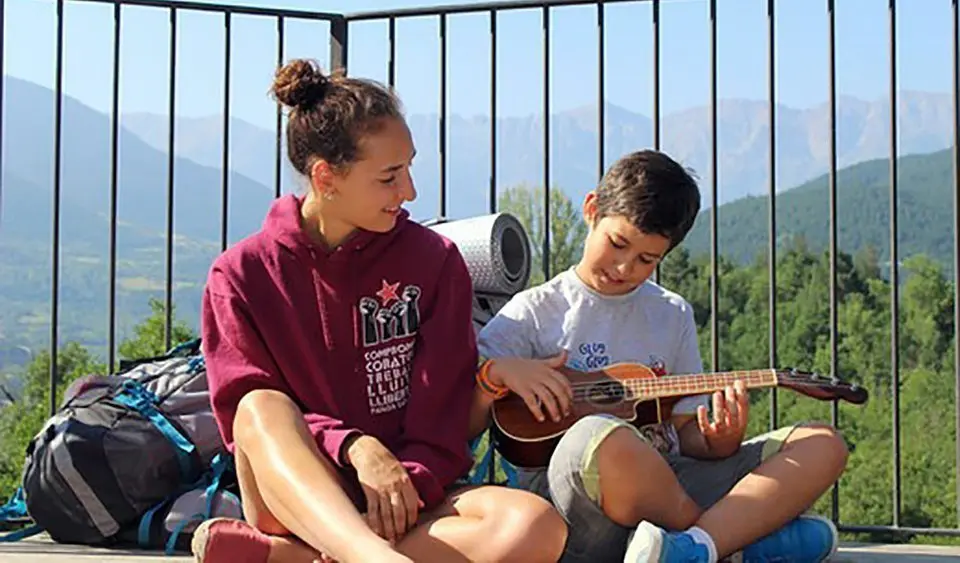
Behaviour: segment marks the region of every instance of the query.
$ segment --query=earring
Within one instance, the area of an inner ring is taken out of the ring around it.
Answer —
[[[334,194],[328,191],[323,193],[323,199],[328,201],[332,201],[334,198]]]

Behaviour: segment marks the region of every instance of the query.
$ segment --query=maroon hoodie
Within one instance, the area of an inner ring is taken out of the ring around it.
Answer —
[[[444,499],[444,489],[469,470],[468,418],[473,395],[477,355],[472,324],[472,286],[464,260],[453,242],[400,214],[396,227],[384,235],[359,230],[334,251],[313,243],[300,228],[300,198],[290,195],[274,201],[261,230],[226,250],[212,265],[202,302],[202,336],[213,409],[228,449],[233,452],[233,421],[240,398],[253,389],[274,389],[289,395],[300,407],[316,443],[336,465],[343,467],[342,444],[349,435],[360,432],[376,437],[390,449],[404,465],[427,509]]]

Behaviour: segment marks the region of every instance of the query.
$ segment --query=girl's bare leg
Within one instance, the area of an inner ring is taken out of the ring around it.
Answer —
[[[398,546],[398,550],[419,562],[514,562],[545,563],[558,561],[566,544],[567,530],[564,520],[549,503],[532,493],[495,486],[463,489],[451,495],[444,504],[424,516],[419,525],[408,533]]]
[[[303,414],[292,400],[282,393],[268,390],[257,390],[249,393],[240,401],[234,423],[235,451],[245,515],[249,523],[267,534],[279,536],[294,535],[316,551],[322,552],[343,563],[367,561],[411,561],[391,548],[389,543],[371,530],[341,485],[339,474],[319,450],[303,419]],[[274,542],[285,551],[297,545],[289,540]],[[317,552],[308,557],[316,558]]]
[[[234,426],[236,441],[236,462],[246,521],[271,537],[270,563],[307,563],[320,559],[322,553],[341,563],[357,561],[495,561],[554,562],[560,558],[566,539],[566,527],[562,518],[548,502],[530,493],[498,487],[484,487],[457,491],[440,507],[421,515],[420,522],[394,548],[371,530],[344,490],[338,473],[317,447],[303,420],[302,413],[287,396],[274,391],[254,391],[245,396],[239,406]]]

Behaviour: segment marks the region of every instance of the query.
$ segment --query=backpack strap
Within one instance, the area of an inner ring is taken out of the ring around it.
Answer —
[[[133,380],[126,380],[118,390],[113,399],[123,405],[136,411],[149,421],[171,442],[175,449],[182,476],[185,482],[193,475],[194,463],[193,455],[196,450],[195,445],[175,427],[156,407],[158,401],[156,396],[138,382]]]
[[[16,490],[14,494],[5,505],[0,506],[0,523],[11,522],[22,520],[29,521],[30,518],[27,510],[22,487]],[[0,535],[0,543],[9,543],[18,541],[22,539],[36,535],[44,530],[38,525],[34,524],[15,531]]]
[[[214,510],[214,503],[223,486],[223,476],[225,472],[234,470],[232,457],[221,453],[214,457],[210,465],[210,469],[195,482],[183,487],[146,512],[141,519],[138,529],[138,544],[145,549],[152,548],[150,533],[154,518],[160,510],[186,492],[205,486],[205,506],[203,511],[194,514],[180,522],[170,535],[165,544],[165,553],[169,556],[175,554],[176,544],[180,535],[187,526],[196,522],[202,522],[211,518]],[[235,502],[240,503],[234,494],[226,490],[222,490],[223,494],[232,497]]]

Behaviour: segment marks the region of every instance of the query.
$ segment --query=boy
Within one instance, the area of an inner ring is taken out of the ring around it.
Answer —
[[[838,532],[828,520],[815,516],[800,516],[839,478],[846,465],[847,447],[833,428],[815,424],[786,427],[743,443],[749,407],[746,389],[740,382],[711,396],[686,397],[677,403],[670,419],[638,429],[614,417],[592,416],[580,420],[563,436],[546,469],[520,472],[519,485],[550,499],[569,523],[569,537],[563,561],[701,561],[713,563],[721,559],[752,561],[821,561],[836,552]],[[583,211],[589,230],[581,262],[542,285],[519,293],[483,328],[478,337],[481,357],[488,359],[480,371],[472,427],[478,434],[486,427],[492,402],[508,391],[521,395],[535,416],[559,418],[568,412],[573,394],[568,381],[555,369],[565,364],[585,371],[620,362],[642,362],[659,373],[700,373],[702,368],[692,307],[681,297],[648,280],[659,262],[687,236],[701,207],[697,183],[679,164],[661,152],[641,151],[624,156],[608,170],[598,188],[584,199]]]

